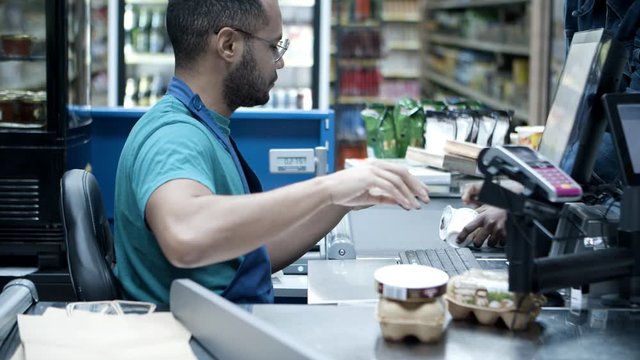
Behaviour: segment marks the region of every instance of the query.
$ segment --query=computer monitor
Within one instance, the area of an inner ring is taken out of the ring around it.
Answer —
[[[640,186],[640,141],[637,140],[640,133],[640,94],[636,93],[618,94],[606,94],[602,98],[620,163],[624,184],[630,186]]]
[[[606,125],[600,99],[603,93],[615,92],[618,88],[627,58],[625,48],[609,33],[602,29],[577,32],[573,38],[547,120],[539,148],[539,152],[554,164],[560,167],[579,183],[584,184],[589,182],[597,154],[599,144]]]

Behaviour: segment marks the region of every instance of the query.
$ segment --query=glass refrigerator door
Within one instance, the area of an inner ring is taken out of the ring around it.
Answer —
[[[47,131],[46,93],[47,88],[46,31],[47,20],[45,5],[45,0],[0,0],[0,131],[4,132],[17,131]]]
[[[123,0],[121,4],[121,28],[123,32],[120,36],[121,65],[119,71],[119,104],[126,107],[151,106],[165,93],[167,85],[174,73],[174,59],[170,42],[166,33],[165,22],[165,15],[167,0]],[[278,72],[279,79],[272,91],[270,101],[263,107],[281,109],[311,109],[314,105],[313,100],[317,95],[317,57],[313,49],[318,47],[315,33],[314,14],[318,11],[316,0],[280,0],[280,6],[283,18],[284,36],[291,40],[291,44],[284,58],[286,67]]]
[[[56,269],[62,265],[64,236],[59,211],[60,179],[64,170],[67,151],[67,113],[65,108],[67,99],[67,45],[66,38],[67,0],[0,0],[0,142],[1,146],[0,153],[0,260],[10,256],[18,266],[35,266],[39,268]]]

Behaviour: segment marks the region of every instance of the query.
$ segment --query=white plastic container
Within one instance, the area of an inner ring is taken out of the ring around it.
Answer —
[[[447,205],[444,209],[440,220],[439,233],[440,238],[445,241],[451,246],[456,248],[465,247],[471,243],[471,238],[466,239],[461,243],[457,243],[457,237],[466,225],[477,217],[478,213],[474,210],[470,208],[461,208],[457,209]]]

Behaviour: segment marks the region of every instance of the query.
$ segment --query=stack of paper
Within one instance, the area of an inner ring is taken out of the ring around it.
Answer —
[[[423,148],[410,147],[407,149],[406,158],[424,165],[448,171],[477,176],[482,176],[477,167],[477,160],[479,153],[484,147],[472,143],[464,142],[460,142],[452,140],[446,140],[445,145],[442,152],[432,152]]]

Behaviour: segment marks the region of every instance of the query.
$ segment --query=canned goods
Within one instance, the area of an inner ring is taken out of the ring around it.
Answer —
[[[9,57],[27,57],[31,55],[32,46],[33,42],[33,37],[29,35],[23,34],[14,34],[12,35],[4,35],[0,36],[0,39],[2,43],[2,47],[5,55]]]
[[[0,93],[0,123],[15,122],[18,117],[19,117],[17,103],[18,95],[12,92],[4,91]]]
[[[46,121],[46,92],[42,91],[38,92],[22,91],[0,91],[0,125],[7,126],[29,127],[40,126],[44,125]]]
[[[27,92],[19,99],[20,117],[19,121],[24,124],[39,125],[44,123],[46,116],[46,92]]]

